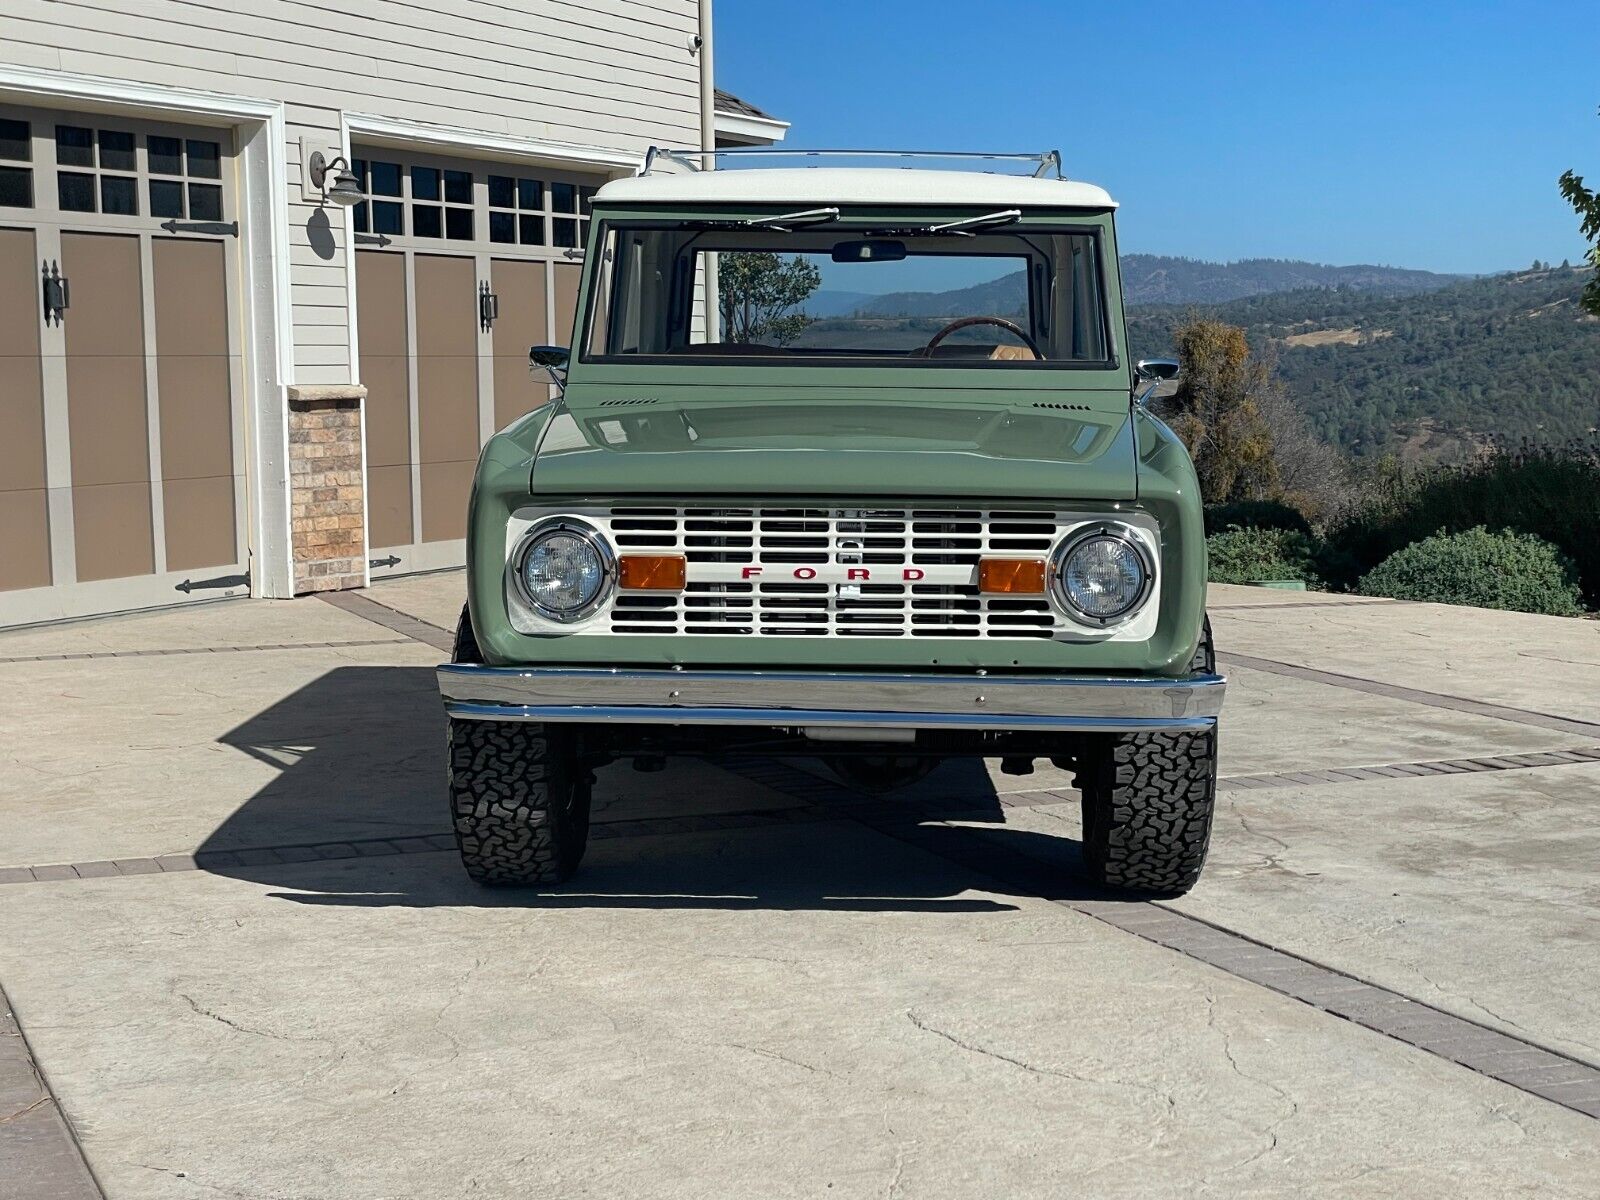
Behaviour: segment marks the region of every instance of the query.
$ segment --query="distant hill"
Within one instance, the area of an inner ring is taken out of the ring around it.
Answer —
[[[1404,295],[1444,287],[1461,281],[1465,277],[1374,265],[1332,266],[1290,260],[1254,259],[1224,264],[1170,256],[1128,255],[1120,259],[1126,302],[1131,305],[1154,303],[1209,305],[1257,295],[1309,288],[1350,288],[1377,295]],[[903,292],[861,298],[854,308],[831,306],[828,312],[814,311],[814,315],[937,316],[984,311],[1002,315],[1021,311],[1025,293],[1022,271],[1000,279],[962,289],[939,292]],[[844,294],[820,292],[817,297]]]
[[[802,311],[815,318],[823,318],[852,315],[861,305],[877,298],[874,294],[842,290],[823,289],[814,293],[800,306]]]
[[[1246,328],[1253,346],[1275,350],[1279,372],[1324,438],[1360,455],[1391,450],[1431,457],[1483,442],[1559,441],[1588,436],[1600,428],[1600,319],[1584,314],[1576,302],[1589,273],[1586,268],[1557,268],[1484,277],[1409,295],[1378,295],[1355,288],[1300,290],[1231,301],[1208,308],[1207,314]],[[1129,342],[1133,357],[1168,353],[1172,328],[1195,306],[1180,304],[1129,308]]]
[[[1170,256],[1126,255],[1120,260],[1126,301],[1129,305],[1156,303],[1185,304],[1217,304],[1252,296],[1312,288],[1349,288],[1378,295],[1402,295],[1436,289],[1460,282],[1465,277],[1376,265],[1333,266],[1293,260],[1251,259],[1224,264]]]

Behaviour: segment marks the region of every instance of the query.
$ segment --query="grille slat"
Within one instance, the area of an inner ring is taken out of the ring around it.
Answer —
[[[1068,532],[1091,518],[1075,512],[957,508],[675,507],[636,504],[586,512],[621,552],[682,553],[691,577],[683,593],[623,593],[594,619],[602,630],[625,635],[695,634],[743,637],[990,638],[1010,640],[1048,638],[1075,627],[1044,597],[984,596],[976,588],[976,564],[984,555],[1046,557]],[[877,579],[838,581],[851,566],[871,569]],[[825,581],[790,577],[807,569],[825,575]],[[915,568],[925,569],[932,579],[918,580]]]

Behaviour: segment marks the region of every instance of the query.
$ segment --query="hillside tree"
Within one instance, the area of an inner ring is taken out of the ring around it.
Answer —
[[[1581,303],[1588,312],[1600,316],[1600,193],[1585,186],[1583,178],[1568,169],[1559,179],[1560,191],[1579,216],[1582,236],[1591,243],[1588,255],[1590,265],[1596,270],[1583,291]]]
[[[718,277],[719,299],[723,341],[734,343],[761,343],[779,346],[791,344],[814,320],[798,309],[821,285],[820,270],[813,264],[796,256],[783,261],[776,253],[742,251],[719,254]]]
[[[1203,502],[1210,504],[1269,498],[1277,489],[1278,475],[1273,455],[1272,435],[1262,411],[1263,400],[1277,385],[1272,377],[1270,364],[1251,354],[1244,329],[1211,318],[1193,317],[1177,328],[1173,335],[1181,368],[1177,390],[1162,407],[1170,425],[1188,448],[1198,474]]]
[[[1244,329],[1214,319],[1191,316],[1172,334],[1182,369],[1176,392],[1159,406],[1161,413],[1188,448],[1194,461],[1204,504],[1214,504],[1242,500],[1279,500],[1290,504],[1314,519],[1326,514],[1344,499],[1346,469],[1342,457],[1317,434],[1276,376],[1272,357],[1252,352]]]

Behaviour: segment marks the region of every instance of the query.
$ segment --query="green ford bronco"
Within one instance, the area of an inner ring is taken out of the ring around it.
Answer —
[[[485,885],[553,884],[572,875],[585,851],[592,771],[619,758],[651,771],[672,754],[818,757],[863,791],[907,786],[950,757],[998,758],[1004,771],[1026,775],[1040,758],[1074,774],[1082,795],[1083,857],[1092,879],[1113,889],[1172,895],[1195,884],[1207,849],[1215,790],[1216,723],[1223,697],[1205,614],[1206,548],[1195,472],[1182,444],[1143,403],[1176,363],[1128,360],[1111,197],[1098,187],[1062,179],[1056,155],[1037,156],[1037,173],[862,167],[693,169],[699,157],[653,151],[640,175],[606,184],[595,197],[573,347],[532,349],[562,393],[489,440],[476,470],[468,535],[469,595],[451,662],[437,672],[449,719],[449,800],[466,871]]]

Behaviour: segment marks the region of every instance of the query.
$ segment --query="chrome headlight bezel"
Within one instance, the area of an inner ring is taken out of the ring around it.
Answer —
[[[1154,557],[1144,540],[1133,527],[1117,522],[1094,522],[1075,531],[1061,542],[1052,553],[1049,562],[1049,592],[1058,605],[1072,619],[1098,628],[1107,629],[1123,625],[1137,617],[1143,610],[1154,590],[1156,581],[1156,565]],[[1103,617],[1085,611],[1074,602],[1066,583],[1066,568],[1071,556],[1086,544],[1099,539],[1116,541],[1130,549],[1141,567],[1143,575],[1140,588],[1131,603],[1118,613]]]
[[[584,520],[569,516],[556,516],[541,520],[528,529],[516,546],[508,564],[513,586],[519,599],[541,618],[559,624],[572,624],[591,616],[609,601],[615,589],[617,570],[615,552],[600,531]],[[536,598],[527,585],[525,570],[528,555],[542,542],[557,534],[577,537],[595,553],[601,568],[601,581],[593,597],[583,605],[570,610],[551,609]]]

